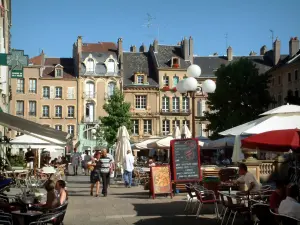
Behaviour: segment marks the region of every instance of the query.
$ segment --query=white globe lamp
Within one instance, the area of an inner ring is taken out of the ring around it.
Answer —
[[[208,93],[213,93],[216,89],[216,83],[212,80],[208,79],[204,81],[202,85],[202,91]]]
[[[94,127],[91,131],[93,135],[94,134],[97,132],[95,128]]]
[[[186,78],[183,84],[183,88],[187,91],[189,92],[193,92],[197,90],[198,83],[196,79],[193,77],[189,77],[187,78]]]
[[[188,77],[193,77],[195,78],[200,77],[201,73],[201,69],[198,65],[194,64],[192,64],[192,65],[188,67],[187,72]]]
[[[185,80],[180,80],[177,84],[176,88],[178,92],[184,94],[182,93],[186,93],[186,90],[184,88],[184,84]]]

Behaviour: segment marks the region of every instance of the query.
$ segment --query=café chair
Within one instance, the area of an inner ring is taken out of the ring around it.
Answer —
[[[201,210],[203,206],[203,205],[210,204],[214,204],[215,208],[215,213],[217,217],[217,219],[219,218],[218,205],[218,201],[216,198],[214,191],[210,190],[202,190],[202,191],[197,188],[195,188],[195,191],[198,203],[199,203],[198,209],[196,214],[196,218],[198,218],[200,214]]]
[[[250,211],[248,207],[244,204],[242,203],[238,203],[234,204],[231,196],[227,195],[226,198],[227,196],[228,203],[228,207],[230,211],[226,224],[227,225],[229,222],[232,215],[233,217],[232,222],[231,224],[233,225],[237,214],[239,214],[243,216],[247,216],[250,215]],[[222,223],[220,224],[223,224],[223,220]]]
[[[268,204],[260,203],[256,203],[251,206],[251,212],[253,217],[254,215],[254,225],[259,225],[257,224],[264,225],[273,225],[275,221],[273,215],[270,213],[269,206]]]
[[[276,213],[272,210],[270,208],[270,212],[274,217],[278,223],[278,224],[285,225],[296,225],[300,224],[300,220],[297,219],[286,215]]]
[[[192,184],[185,184],[185,187],[188,194],[187,195],[187,200],[186,205],[184,211],[187,212],[188,212],[189,209],[193,202],[193,201],[197,200],[197,196],[196,195],[194,191],[193,193],[193,188]]]
[[[59,218],[60,217],[66,213],[66,211],[60,211],[62,212],[52,213],[47,213],[42,215],[42,217],[40,217],[37,221],[33,222],[32,222],[28,225],[37,225],[50,224],[59,225],[63,224],[63,222],[58,220]]]
[[[0,224],[8,225],[12,225],[13,223],[12,215],[8,213],[4,213],[1,209],[0,214]]]

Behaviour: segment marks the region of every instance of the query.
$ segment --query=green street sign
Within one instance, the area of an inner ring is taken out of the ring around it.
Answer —
[[[23,68],[24,66],[28,66],[29,59],[28,55],[24,55],[24,50],[13,50],[10,52],[12,53],[7,55],[7,65],[11,67],[11,78],[23,78]]]
[[[0,53],[0,65],[7,66],[7,54],[3,53]]]
[[[12,70],[11,73],[11,78],[23,78],[23,69],[21,70]]]

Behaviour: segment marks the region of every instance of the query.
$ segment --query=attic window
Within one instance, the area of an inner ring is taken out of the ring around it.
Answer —
[[[147,78],[145,74],[140,73],[136,73],[135,76],[135,84],[141,85],[142,84],[147,84]]]
[[[63,74],[63,69],[61,68],[56,68],[55,71],[55,77],[57,77],[61,78]]]
[[[174,68],[179,68],[180,64],[179,66],[179,59],[176,57],[172,57],[172,62],[171,60],[172,64],[171,66]]]

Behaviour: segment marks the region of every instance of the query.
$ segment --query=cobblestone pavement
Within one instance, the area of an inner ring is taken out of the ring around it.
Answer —
[[[149,198],[147,191],[144,191],[142,187],[138,187],[126,188],[120,185],[113,185],[109,189],[108,197],[91,197],[89,190],[89,180],[87,176],[68,176],[68,189],[70,197],[68,208],[64,223],[66,225],[81,225],[94,224],[121,225],[132,224],[143,225],[154,224],[158,225],[162,224],[166,225],[171,224],[197,224],[201,223],[201,225],[212,224],[216,224],[216,220],[212,208],[207,209],[203,208],[204,216],[196,220],[194,216],[186,216],[183,210],[185,206],[185,195],[179,195],[172,199],[169,197],[158,197],[155,199]]]

